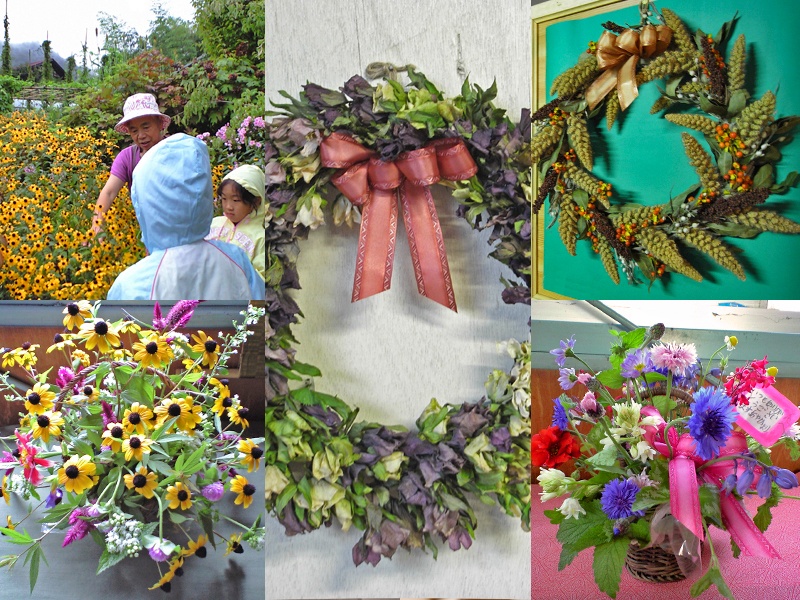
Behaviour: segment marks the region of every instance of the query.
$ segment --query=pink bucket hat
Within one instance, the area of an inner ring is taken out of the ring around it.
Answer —
[[[161,120],[161,130],[166,129],[172,119],[161,112],[154,96],[148,93],[139,93],[128,97],[124,103],[123,112],[124,116],[115,127],[115,130],[121,133],[128,133],[128,129],[126,123],[134,119],[145,116],[158,116]]]

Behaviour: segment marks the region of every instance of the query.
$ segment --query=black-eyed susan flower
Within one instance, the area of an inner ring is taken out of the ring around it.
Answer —
[[[136,435],[132,435],[128,438],[123,440],[121,447],[123,453],[127,462],[133,459],[140,461],[143,459],[143,454],[150,454],[150,445],[152,441],[142,436]]]
[[[235,404],[226,410],[229,420],[233,423],[242,427],[243,430],[250,426],[247,418],[249,414],[249,409],[237,404]]]
[[[150,429],[154,417],[152,412],[148,407],[135,401],[130,407],[124,411],[122,422],[124,428],[130,434],[137,434],[144,435]]]
[[[234,501],[234,504],[242,504],[246,510],[252,502],[256,489],[254,485],[249,483],[247,479],[242,475],[236,475],[233,479],[230,486],[231,492],[238,494]]]
[[[91,312],[92,306],[88,301],[82,300],[81,301],[70,303],[66,306],[62,312],[65,316],[63,320],[63,325],[69,330],[71,330],[81,326],[85,320],[91,317]]]
[[[241,542],[242,534],[232,534],[226,542],[226,551],[223,556],[228,556],[231,552],[241,554],[244,552],[244,548],[241,546]]]
[[[139,341],[134,343],[132,347],[134,351],[133,358],[136,361],[144,368],[151,367],[158,369],[173,358],[173,353],[170,347],[158,333],[153,332],[148,336],[143,338]]]
[[[32,389],[26,391],[25,407],[30,414],[41,414],[49,410],[53,407],[53,402],[56,398],[56,394],[50,391],[48,385],[39,383],[35,383]]]
[[[79,494],[86,490],[90,489],[96,482],[96,466],[91,460],[90,456],[86,455],[81,456],[73,455],[70,459],[66,461],[57,473],[59,484],[63,485],[68,492]]]
[[[81,395],[85,398],[87,402],[96,402],[99,398],[100,392],[99,388],[86,384],[81,389]]]
[[[119,337],[113,327],[106,321],[99,319],[97,320],[84,322],[81,326],[78,335],[85,340],[85,346],[87,350],[93,350],[96,346],[101,353],[109,353],[115,348],[119,347],[121,344]]]
[[[184,557],[180,555],[171,560],[169,568],[162,576],[158,582],[148,589],[153,590],[160,588],[167,593],[171,591],[171,581],[176,576],[181,576],[183,573],[182,569],[184,561]]]
[[[67,347],[74,347],[74,343],[72,340],[72,336],[68,334],[62,334],[58,333],[55,334],[53,343],[46,351],[48,354],[55,350],[60,350],[58,351],[66,350]]]
[[[155,414],[157,418],[157,426],[159,427],[165,422],[173,418],[177,418],[176,426],[183,430],[190,430],[194,428],[194,417],[191,409],[190,402],[187,398],[170,397],[163,400],[155,409]]]
[[[181,551],[181,556],[186,557],[196,555],[201,558],[205,558],[207,555],[207,550],[205,547],[207,540],[206,536],[201,534],[198,537],[196,541],[190,539],[187,544],[187,548]]]
[[[142,496],[148,499],[154,497],[154,491],[157,486],[157,475],[144,467],[138,467],[136,474],[127,474],[123,477],[125,484],[128,489],[133,489]]]
[[[9,368],[13,367],[16,363],[16,352],[13,350],[7,350],[3,355],[2,364],[2,368]]]
[[[187,486],[179,481],[172,485],[167,487],[167,492],[164,498],[169,502],[168,507],[173,510],[179,508],[182,510],[188,510],[192,505],[191,492]]]
[[[130,315],[126,315],[123,320],[119,328],[119,333],[131,333],[135,334],[139,332],[141,328]]]
[[[102,445],[110,447],[113,452],[120,452],[125,433],[125,429],[121,423],[112,422],[107,425],[105,430],[102,435]]]
[[[73,368],[77,368],[78,365],[82,365],[84,367],[88,367],[91,363],[91,357],[87,353],[80,349],[74,349],[71,354],[73,363]]]
[[[201,364],[209,368],[213,368],[216,364],[219,356],[218,352],[219,348],[218,343],[212,338],[206,335],[204,331],[199,330],[197,334],[192,334],[191,337],[195,342],[192,347],[192,350],[202,353]]]
[[[7,476],[3,474],[2,481],[0,484],[0,494],[7,504],[9,504],[10,500],[6,485],[7,480]]]
[[[53,412],[47,411],[37,415],[34,414],[30,416],[30,420],[31,432],[35,438],[42,439],[45,443],[49,442],[50,436],[59,436],[61,432],[60,426],[65,424],[60,412]]]
[[[239,441],[237,448],[242,455],[240,463],[246,466],[249,473],[258,469],[260,461],[264,452],[258,445],[254,443],[252,439],[247,438]]]

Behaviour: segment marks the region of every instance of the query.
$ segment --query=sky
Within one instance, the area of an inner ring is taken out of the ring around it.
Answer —
[[[4,12],[6,2],[8,10],[10,43],[15,44],[34,42],[39,45],[49,36],[52,51],[64,58],[74,54],[77,62],[81,63],[81,48],[88,30],[88,47],[90,52],[96,52],[103,42],[102,36],[95,38],[95,29],[99,28],[98,13],[103,12],[114,16],[118,22],[124,22],[127,28],[135,29],[140,35],[145,35],[154,16],[151,9],[157,3],[152,0],[142,0],[138,2],[111,0],[0,0],[0,11]],[[194,10],[190,0],[161,0],[160,3],[169,15],[187,20],[194,20]]]

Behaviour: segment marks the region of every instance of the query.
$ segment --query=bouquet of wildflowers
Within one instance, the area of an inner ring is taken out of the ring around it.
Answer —
[[[217,504],[226,495],[246,508],[258,497],[256,485],[247,479],[260,465],[263,438],[247,438],[243,433],[248,426],[248,410],[230,391],[224,376],[228,359],[252,332],[247,330],[265,313],[263,308],[248,307],[233,333],[217,341],[200,330],[188,337],[178,331],[191,320],[197,301],[181,301],[164,317],[157,302],[151,327],[127,317],[112,323],[98,317],[99,303],[71,302],[64,310],[65,333],[57,335],[47,352],[62,352],[66,363],[54,373],[36,371],[38,344],[4,351],[2,367],[18,366],[25,370],[32,384],[29,390],[20,393],[6,373],[0,374],[0,386],[9,401],[25,402],[18,426],[11,436],[0,438],[3,497],[8,504],[10,492],[34,501],[25,517],[16,523],[7,515],[6,527],[0,528],[5,540],[22,548],[20,553],[0,556],[0,565],[12,568],[22,557],[30,567],[31,592],[36,582],[44,538],[56,530],[65,530],[64,547],[89,535],[103,548],[98,573],[127,558],[146,552],[158,564],[161,577],[150,589],[170,590],[172,577],[182,574],[184,560],[207,556],[206,544],[225,543],[228,552],[242,552],[243,541],[260,550],[264,534],[259,518],[251,526],[235,523],[242,531],[226,539],[214,530],[220,517],[233,522]],[[32,535],[23,526],[35,513],[43,524],[41,536]],[[127,336],[135,341],[128,350],[119,338]]]
[[[771,520],[770,510],[784,496],[782,491],[799,485],[794,473],[771,464],[769,446],[787,444],[794,459],[800,455],[797,442],[799,410],[773,387],[778,369],[768,366],[767,359],[753,361],[726,374],[729,353],[738,343],[732,335],[703,365],[693,344],[660,343],[664,325],[623,333],[615,332],[608,368],[596,373],[576,355],[574,335],[552,351],[559,369],[559,382],[564,393],[554,401],[553,425],[532,437],[532,464],[540,467],[541,501],[567,495],[559,509],[545,512],[553,524],[560,525],[557,537],[563,546],[558,569],[566,568],[581,550],[594,546],[594,578],[600,590],[615,598],[626,557],[640,549],[660,549],[673,556],[680,571],[674,579],[682,578],[700,562],[700,543],[708,543],[711,558],[707,571],[692,585],[692,597],[699,595],[713,583],[724,597],[733,598],[723,578],[708,530],[710,525],[729,531],[734,554],[777,558],[777,553],[763,534]],[[750,493],[764,499],[753,519],[745,511],[741,499]],[[568,475],[556,467],[572,461],[576,468]]]

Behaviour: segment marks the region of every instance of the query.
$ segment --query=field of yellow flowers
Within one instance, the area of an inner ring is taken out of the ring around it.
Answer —
[[[95,202],[108,177],[111,162],[120,149],[115,141],[102,135],[96,139],[86,127],[68,127],[49,120],[46,115],[33,112],[15,112],[8,115],[0,115],[0,257],[0,299],[102,299],[118,274],[145,255],[135,214],[126,187],[113,203],[100,236],[94,239],[89,232]],[[223,174],[220,167],[214,169],[214,185]]]

